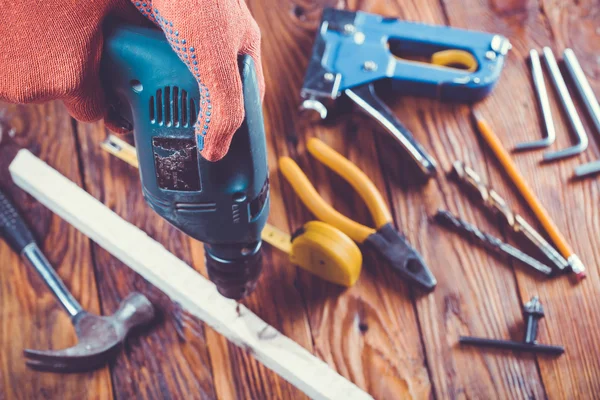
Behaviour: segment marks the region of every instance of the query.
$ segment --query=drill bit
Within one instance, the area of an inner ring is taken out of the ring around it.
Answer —
[[[456,161],[453,165],[453,174],[456,179],[467,186],[473,188],[478,194],[486,208],[498,215],[500,215],[505,223],[513,232],[520,233],[542,252],[558,269],[562,271],[566,269],[569,265],[566,259],[550,244],[521,216],[513,212],[507,203],[499,194],[484,183],[482,178],[471,168],[467,166],[462,162]]]
[[[474,226],[460,219],[453,215],[448,211],[438,210],[434,218],[437,222],[446,227],[451,228],[460,233],[466,236],[487,249],[498,254],[504,254],[546,275],[553,273],[551,268],[501,240],[489,234],[483,232]]]

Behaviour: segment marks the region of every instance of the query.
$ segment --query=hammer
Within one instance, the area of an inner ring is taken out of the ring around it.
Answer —
[[[99,316],[86,312],[68,290],[37,245],[31,231],[8,198],[0,188],[0,235],[16,253],[21,255],[38,273],[70,316],[76,331],[78,342],[75,346],[60,350],[52,350],[42,351],[25,349],[24,354],[27,365],[33,369],[58,372],[84,372],[101,367],[118,353],[128,333],[132,328],[149,323],[154,318],[154,308],[148,299],[140,293],[132,293],[122,301],[118,310],[111,316]]]

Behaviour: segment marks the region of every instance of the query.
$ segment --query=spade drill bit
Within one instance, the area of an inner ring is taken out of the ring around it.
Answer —
[[[501,240],[489,234],[483,232],[474,226],[456,217],[448,211],[440,210],[435,214],[434,220],[444,226],[452,229],[464,235],[491,251],[500,254],[504,254],[546,275],[553,273],[551,268]]]
[[[456,161],[453,165],[453,176],[460,182],[473,189],[478,194],[486,208],[501,216],[503,221],[515,232],[520,232],[550,260],[552,264],[562,271],[569,266],[567,260],[550,244],[521,216],[513,212],[505,200],[495,191],[485,184],[480,176],[471,168],[467,166],[462,162]]]

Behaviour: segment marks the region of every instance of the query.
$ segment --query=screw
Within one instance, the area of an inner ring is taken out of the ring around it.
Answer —
[[[328,72],[324,74],[324,80],[330,82],[334,80],[334,78],[335,78],[333,73],[329,72]]]
[[[485,55],[487,59],[492,61],[496,59],[496,52],[492,51],[487,51]]]
[[[376,71],[378,67],[377,64],[373,61],[366,61],[363,65],[363,69],[366,71]]]
[[[356,32],[354,35],[354,41],[357,45],[361,45],[364,43],[365,39],[365,34],[361,32]]]
[[[354,25],[350,24],[345,24],[343,28],[345,34],[349,34],[347,35],[354,33],[356,29]]]

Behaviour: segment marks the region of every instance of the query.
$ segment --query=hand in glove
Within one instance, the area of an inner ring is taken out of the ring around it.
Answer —
[[[262,94],[264,95],[264,84],[260,59],[260,31],[243,0],[163,0],[143,1],[113,0],[92,0],[85,2],[48,0],[44,1],[5,2],[0,18],[0,99],[11,102],[22,103],[41,102],[56,99],[62,99],[72,116],[81,121],[95,121],[106,116],[107,105],[99,75],[99,67],[103,46],[102,25],[109,14],[139,25],[147,19],[163,30],[171,46],[197,79],[205,106],[201,108],[196,129],[199,150],[206,159],[216,162],[227,153],[233,135],[241,124],[244,117],[242,86],[237,63],[238,55],[245,54],[252,56],[256,64]]]

